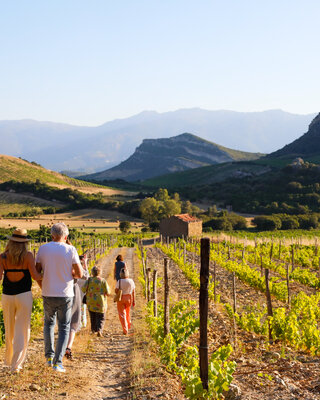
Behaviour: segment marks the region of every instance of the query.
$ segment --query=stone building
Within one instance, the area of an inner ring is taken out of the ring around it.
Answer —
[[[201,236],[202,232],[202,221],[188,214],[178,214],[162,220],[160,223],[160,233],[163,238],[188,237],[197,237]]]

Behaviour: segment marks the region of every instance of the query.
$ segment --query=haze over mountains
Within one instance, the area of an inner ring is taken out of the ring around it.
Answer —
[[[45,167],[58,171],[65,170],[79,170],[87,173],[106,169],[118,164],[129,157],[144,139],[161,138],[167,138],[188,132],[223,146],[237,150],[264,153],[270,153],[297,139],[307,127],[316,114],[302,115],[291,114],[280,110],[246,113],[230,111],[211,111],[199,109],[184,109],[171,112],[159,113],[152,111],[146,111],[129,118],[111,121],[97,127],[81,127],[64,124],[28,120],[14,121],[0,121],[0,138],[1,144],[0,153],[24,158],[39,163]]]

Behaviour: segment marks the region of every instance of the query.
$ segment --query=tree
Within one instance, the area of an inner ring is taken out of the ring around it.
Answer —
[[[176,201],[176,202],[180,202],[181,200],[180,201],[180,197],[179,193],[175,192],[172,196],[172,199]]]
[[[214,203],[213,206],[209,207],[208,208],[207,213],[209,217],[215,217],[218,213],[217,207]]]
[[[168,190],[166,189],[159,188],[155,195],[154,196],[155,199],[159,201],[164,201],[162,202],[169,200],[170,197],[168,193]]]
[[[161,217],[166,218],[176,214],[180,214],[181,212],[181,208],[180,203],[179,203],[172,199],[170,199],[166,201],[161,205],[161,210],[162,212]]]
[[[181,211],[182,213],[186,213],[191,214],[192,212],[192,205],[190,201],[189,200],[182,202]]]
[[[159,205],[158,201],[154,198],[147,198],[142,201],[140,205],[140,209],[141,215],[144,220],[149,223],[152,222],[158,222],[159,218],[158,211],[159,213]]]
[[[131,227],[131,223],[128,221],[121,221],[119,225],[120,231],[123,233],[127,233]]]

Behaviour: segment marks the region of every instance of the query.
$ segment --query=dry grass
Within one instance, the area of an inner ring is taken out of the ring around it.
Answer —
[[[130,221],[132,225],[131,231],[134,232],[140,231],[143,224],[141,220],[113,211],[93,209],[83,209],[71,212],[58,214],[46,214],[33,218],[0,218],[0,227],[5,228],[16,226],[27,229],[39,229],[40,225],[50,226],[54,223],[59,222],[65,222],[70,228],[76,228],[85,232],[112,233],[119,232],[119,225],[121,221]]]
[[[108,197],[116,195],[125,196],[132,196],[136,194],[138,192],[130,192],[118,189],[115,189],[107,187],[101,187],[87,186],[89,187],[81,186],[76,186],[78,187],[74,187],[74,189],[87,194],[93,194],[102,193],[103,196]],[[60,189],[64,189],[70,187],[70,185],[56,184],[51,184],[49,185]]]

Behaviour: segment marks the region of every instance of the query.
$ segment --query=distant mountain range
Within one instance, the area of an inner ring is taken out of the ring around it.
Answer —
[[[29,120],[11,121],[0,121],[0,152],[6,154],[34,161],[50,169],[58,171],[80,171],[88,173],[106,169],[116,165],[127,159],[141,143],[144,139],[167,138],[189,132],[210,141],[226,147],[251,152],[270,153],[297,139],[316,114],[302,115],[292,114],[278,110],[246,113],[230,111],[211,111],[199,109],[184,109],[172,112],[160,113],[152,111],[146,111],[132,117],[109,122],[97,127],[81,127],[64,124]]]
[[[128,181],[137,181],[146,179],[161,175],[209,165],[222,163],[231,161],[254,160],[262,156],[262,154],[258,153],[241,152],[236,150],[232,150],[208,141],[188,133],[185,133],[174,137],[163,139],[145,139],[142,143],[129,158],[115,167],[98,173],[86,176],[85,178],[99,181],[106,180],[122,179]]]

